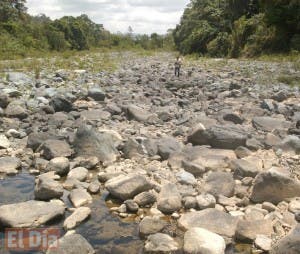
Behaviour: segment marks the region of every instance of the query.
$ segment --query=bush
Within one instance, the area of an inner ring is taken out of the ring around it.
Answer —
[[[230,48],[231,43],[231,39],[228,33],[224,32],[226,33],[219,33],[216,38],[209,42],[207,46],[208,54],[209,56],[216,57],[223,57],[227,56]]]

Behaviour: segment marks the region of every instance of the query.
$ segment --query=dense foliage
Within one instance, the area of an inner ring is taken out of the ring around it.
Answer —
[[[190,4],[186,8],[179,24],[176,28],[173,33],[176,46],[181,52],[186,54],[193,53],[207,54],[213,56],[226,56],[237,57],[242,55],[247,56],[255,56],[263,53],[286,52],[292,50],[300,50],[300,0],[191,0]]]
[[[25,55],[33,51],[54,51],[77,50],[85,50],[97,47],[110,47],[127,48],[138,47],[146,49],[155,49],[173,45],[173,40],[171,32],[164,36],[158,34],[135,36],[131,27],[127,34],[112,34],[104,29],[102,25],[92,22],[87,15],[82,15],[78,17],[66,16],[53,21],[44,15],[34,16],[30,16],[26,11],[25,0],[0,0],[0,58],[11,58],[20,55]]]

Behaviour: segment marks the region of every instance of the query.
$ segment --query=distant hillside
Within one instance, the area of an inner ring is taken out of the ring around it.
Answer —
[[[288,52],[292,50],[300,51],[300,0],[192,0],[185,10],[180,22],[174,31],[174,38],[176,46],[184,54],[197,53],[220,57],[227,56],[234,57],[259,55],[263,53],[269,53]]]

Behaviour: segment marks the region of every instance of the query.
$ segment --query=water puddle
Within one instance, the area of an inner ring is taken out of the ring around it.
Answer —
[[[76,228],[76,232],[85,237],[95,249],[97,254],[138,254],[143,253],[144,242],[139,237],[138,226],[133,217],[122,220],[110,213],[109,208],[117,205],[110,201],[106,202],[108,195],[104,190],[101,195],[95,195],[93,201],[90,207],[92,211],[91,217],[86,221]],[[18,175],[0,180],[0,205],[22,202],[34,199],[34,179],[36,178],[25,171],[21,171]],[[226,254],[252,254],[250,245],[238,245],[227,249]],[[67,190],[62,198],[68,207],[73,207],[68,199],[68,193]],[[0,254],[19,254],[20,252],[8,252],[2,249],[3,247],[0,243]],[[50,226],[60,227],[63,233],[62,225],[64,220],[63,219]],[[23,254],[39,254],[43,252],[34,252],[21,252]],[[0,229],[0,239],[3,239],[3,229]],[[65,217],[69,216],[70,212],[66,212]]]

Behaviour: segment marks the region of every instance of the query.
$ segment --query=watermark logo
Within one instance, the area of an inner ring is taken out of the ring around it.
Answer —
[[[46,250],[50,248],[53,249],[57,249],[58,247],[60,235],[61,233],[59,228],[34,228],[36,229],[28,228],[22,228],[24,229],[16,228],[5,228],[4,245],[5,249],[11,251],[42,251]]]

